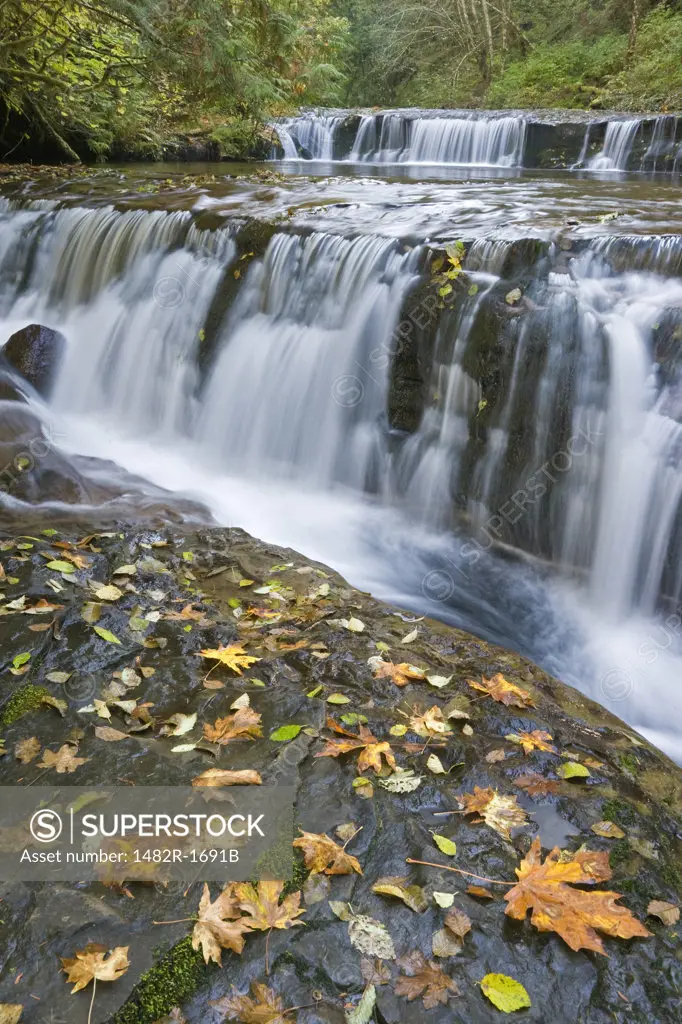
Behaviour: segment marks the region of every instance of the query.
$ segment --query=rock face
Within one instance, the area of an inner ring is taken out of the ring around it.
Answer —
[[[23,375],[41,395],[48,396],[53,384],[58,366],[66,345],[66,339],[61,333],[39,324],[30,324],[10,337],[2,351],[4,357],[14,369]]]
[[[447,915],[432,894],[444,892],[471,923],[458,951],[437,961],[460,991],[428,1010],[394,991],[400,970],[390,955],[380,963],[374,1020],[389,1024],[486,1024],[499,1018],[478,984],[488,972],[508,974],[526,986],[532,1003],[522,1019],[540,1024],[678,1023],[682,973],[676,929],[646,914],[651,899],[680,904],[682,860],[682,772],[625,724],[519,656],[432,620],[418,621],[349,587],[338,575],[293,552],[259,542],[237,530],[137,527],[76,541],[83,531],[64,528],[37,543],[12,534],[0,541],[4,600],[0,616],[0,730],[7,755],[0,759],[0,784],[184,785],[210,767],[256,769],[266,785],[283,776],[296,788],[295,825],[333,838],[338,827],[352,822],[359,831],[346,844],[363,874],[310,876],[299,852],[287,893],[303,892],[304,927],[250,933],[241,956],[223,949],[221,966],[205,963],[189,939],[203,886],[194,878],[165,886],[132,882],[124,889],[96,884],[2,884],[4,941],[0,956],[0,1003],[22,1003],[25,1024],[39,1024],[48,1006],[57,1019],[86,1021],[91,989],[71,996],[59,963],[90,942],[129,947],[130,968],[118,981],[97,987],[92,1021],[151,1024],[178,1007],[189,1023],[225,1019],[218,1001],[253,982],[268,983],[288,1007],[306,1007],[285,1019],[308,1024],[341,1024],[363,991],[369,966],[328,902],[344,903],[386,925],[398,958],[417,950],[433,961],[432,943]],[[604,938],[607,956],[570,948],[558,935],[505,915],[505,894],[521,861],[537,838],[545,856],[555,845],[574,854],[580,847],[610,855],[611,889],[651,935],[634,939]],[[197,714],[197,726],[180,741],[191,744],[244,693],[262,720],[262,737],[221,747],[172,751],[179,741],[161,734],[160,724],[174,714]],[[351,740],[330,722],[363,741],[363,726],[418,784],[400,793],[385,787],[397,778],[384,757],[382,771],[358,770],[359,747],[335,757],[322,756],[332,740]],[[505,836],[475,813],[462,814],[460,796],[489,789],[518,805]],[[38,755],[25,764],[15,755],[16,744],[33,736],[43,751],[69,743],[85,761],[67,776],[40,767]],[[200,650],[239,642],[256,661],[239,676],[222,666],[208,679]],[[419,910],[372,890],[378,878],[396,875],[422,890]],[[99,600],[99,626],[120,642],[103,639],[83,617],[82,606],[93,598],[90,580],[117,586],[120,597]],[[514,687],[510,706],[469,685],[499,674]],[[137,712],[112,702],[106,692],[124,671]],[[431,681],[408,667],[398,686],[374,658],[417,666]],[[23,595],[29,608],[42,599],[59,606],[40,616],[10,605]],[[63,575],[46,568],[45,556],[75,559],[74,571]],[[269,738],[284,723],[303,727],[289,744]],[[440,852],[433,832],[457,843],[456,857]],[[125,735],[109,743],[94,731],[105,724]],[[88,709],[96,700],[110,701],[107,722]],[[545,739],[524,749],[518,739],[542,732]],[[497,885],[448,871],[448,867],[506,883]],[[67,701],[62,718],[44,697]],[[49,631],[31,631],[28,626],[53,621]],[[483,885],[487,892],[467,892],[469,884]],[[47,677],[71,672],[64,684]],[[441,867],[406,863],[408,857]]]

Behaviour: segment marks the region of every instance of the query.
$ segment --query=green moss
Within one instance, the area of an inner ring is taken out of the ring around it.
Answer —
[[[51,697],[49,691],[43,687],[28,684],[15,691],[5,705],[0,716],[0,726],[9,726],[28,713],[39,708],[45,699]]]
[[[621,754],[618,759],[618,763],[624,771],[633,776],[636,775],[639,769],[640,765],[639,759],[634,755],[629,753],[630,754]]]
[[[632,855],[632,850],[627,839],[621,839],[612,846],[610,850],[610,855],[609,862],[611,867],[614,868],[627,861]]]
[[[627,802],[616,799],[604,801],[601,808],[601,813],[604,820],[611,821],[623,827],[631,827],[637,823],[637,817],[631,806]]]
[[[126,1003],[111,1019],[110,1024],[149,1024],[168,1014],[174,1007],[181,1006],[194,992],[207,975],[210,968],[204,962],[201,953],[192,949],[191,940],[189,936],[173,947],[153,966],[143,975]]]

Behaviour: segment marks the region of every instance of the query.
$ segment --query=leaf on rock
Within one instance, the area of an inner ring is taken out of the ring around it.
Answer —
[[[490,899],[494,899],[493,893],[488,889],[483,886],[471,884],[466,888],[466,893],[477,898]]]
[[[114,585],[103,585],[101,586],[97,586],[94,590],[95,597],[100,601],[109,601],[111,602],[119,600],[123,595],[123,591]]]
[[[436,754],[431,754],[427,760],[426,765],[431,772],[435,774],[448,774],[440,759]]]
[[[358,771],[361,773],[371,768],[378,773],[382,770],[382,757],[391,769],[396,769],[395,758],[389,743],[385,741],[379,741],[368,728],[360,724],[358,736],[349,732],[329,718],[327,724],[331,728],[349,738],[343,739],[326,739],[326,747],[314,757],[330,756],[335,757],[357,750],[361,751],[358,760]]]
[[[340,620],[343,627],[352,632],[363,632],[365,629],[365,624],[360,620],[352,616],[350,619],[344,619]]]
[[[438,834],[433,834],[433,839],[439,850],[447,856],[455,856],[457,851],[456,843],[448,838]]]
[[[205,658],[215,660],[229,668],[238,675],[242,675],[242,669],[247,669],[254,663],[262,660],[254,656],[248,655],[241,644],[234,644],[227,646],[221,646],[215,649],[202,649],[199,654]]]
[[[508,706],[513,706],[521,708],[534,707],[534,702],[530,693],[507,681],[502,674],[498,673],[489,680],[482,676],[482,683],[467,680],[469,686],[488,695],[495,700]]]
[[[37,756],[41,749],[41,742],[35,737],[30,737],[20,741],[15,745],[14,752],[14,756],[23,764],[28,764]]]
[[[443,714],[441,708],[435,705],[420,715],[413,715],[410,719],[410,726],[411,730],[421,737],[428,738],[434,736],[441,736],[451,732],[451,728]]]
[[[358,860],[325,834],[315,834],[301,830],[301,836],[293,841],[294,848],[302,849],[304,855],[305,865],[312,873],[321,872],[330,875],[343,875],[355,872],[362,875],[362,869]]]
[[[511,733],[506,735],[505,739],[515,743],[521,745],[525,754],[529,754],[535,749],[546,752],[557,753],[556,749],[551,743],[552,737],[548,732],[541,730],[534,730],[531,732]]]
[[[75,572],[76,568],[71,562],[58,560],[47,561],[46,568],[54,571],[66,574],[70,574]]]
[[[121,641],[110,631],[102,627],[94,626],[94,632],[104,640],[110,643],[120,645]]]
[[[426,670],[419,668],[408,663],[400,663],[398,664],[378,658],[372,658],[370,660],[375,678],[388,678],[399,687],[403,687],[409,684],[410,680],[423,680],[426,675]]]
[[[23,1008],[23,1004],[10,1004],[0,1003],[0,1024],[18,1024],[22,1014]]]
[[[368,1024],[372,1017],[376,1003],[376,992],[374,984],[368,984],[356,1006],[345,1010],[345,1018],[346,1024]]]
[[[108,953],[100,947],[87,947],[77,952],[73,958],[61,958],[62,969],[67,975],[66,982],[75,985],[71,990],[72,994],[84,989],[91,981],[115,981],[125,973],[130,965],[128,957],[128,947],[116,947]]]
[[[453,904],[456,893],[451,893],[435,891],[432,894],[435,903],[443,909],[449,909]]]
[[[508,1013],[532,1006],[531,1001],[524,986],[514,979],[506,975],[493,973],[485,976],[480,983],[483,994],[492,1002],[495,1007],[503,1012]]]
[[[228,884],[215,901],[211,902],[210,887],[205,883],[198,910],[198,919],[194,926],[192,937],[192,948],[197,950],[201,949],[206,965],[211,961],[221,965],[221,949],[229,949],[240,955],[243,949],[245,933],[251,931],[252,923],[241,916],[241,911],[234,884]]]
[[[471,921],[467,914],[457,908],[453,908],[446,916],[444,924],[447,929],[457,938],[461,940],[470,932],[472,926]]]
[[[188,714],[176,713],[165,720],[160,729],[160,735],[177,737],[187,734],[193,729],[196,724],[197,718],[197,713]]]
[[[204,723],[204,736],[208,741],[224,745],[234,740],[252,740],[262,736],[261,719],[261,714],[249,707],[241,709],[231,715],[217,719],[214,724]]]
[[[384,985],[390,983],[391,979],[391,972],[390,968],[379,960],[373,960],[363,957],[360,961],[360,968],[363,979],[369,984],[374,985]]]
[[[87,758],[80,758],[75,756],[78,748],[70,744],[63,744],[56,753],[48,749],[44,750],[42,760],[37,763],[37,767],[46,769],[53,768],[60,774],[71,773],[91,759]]]
[[[557,775],[564,780],[570,780],[576,778],[580,779],[584,778],[591,777],[590,770],[578,762],[568,761],[560,765],[556,770]]]
[[[388,959],[395,959],[396,954],[392,938],[384,925],[373,918],[365,915],[352,915],[349,921],[349,936],[351,944],[360,952],[369,957],[376,957],[381,960]]]
[[[262,785],[262,779],[260,773],[254,770],[233,770],[214,768],[210,768],[192,780],[192,787],[216,787],[253,784]]]
[[[511,830],[525,825],[528,821],[528,816],[525,810],[519,806],[515,796],[500,796],[498,792],[489,787],[485,789],[475,786],[473,794],[464,793],[460,799],[465,804],[464,814],[479,814],[482,820],[507,840],[511,839]]]
[[[420,913],[427,909],[428,904],[422,888],[417,885],[405,885],[406,877],[387,876],[378,879],[372,887],[372,891],[381,895],[392,896],[401,900],[413,911]]]
[[[427,960],[421,952],[415,950],[407,955],[399,958],[397,964],[403,972],[396,982],[395,993],[411,1001],[421,997],[425,1009],[432,1009],[439,1004],[447,1004],[450,998],[461,993],[457,985],[435,962]]]
[[[382,778],[378,780],[380,785],[385,789],[392,793],[400,794],[413,792],[418,788],[423,778],[410,769],[404,770],[396,767],[394,774],[387,778]]]
[[[95,734],[98,738],[108,742],[114,742],[123,740],[129,738],[129,734],[108,726],[97,726],[95,729]]]
[[[270,735],[270,740],[277,742],[287,742],[296,738],[299,734],[303,726],[299,724],[292,724],[282,726],[275,730]]]
[[[657,917],[667,926],[673,926],[680,920],[680,910],[679,906],[660,900],[653,900],[648,904],[647,911],[648,915]]]
[[[601,821],[595,823],[591,826],[591,830],[597,835],[604,838],[616,839],[620,839],[624,837],[626,833],[615,823],[611,821]]]
[[[230,996],[218,1000],[211,1004],[215,1009],[225,1014],[226,1019],[239,1021],[243,1024],[286,1024],[286,1022],[295,1022],[296,1018],[285,1010],[282,998],[276,995],[274,991],[263,983],[253,982],[251,986],[251,995],[240,995],[234,987]]]
[[[249,883],[236,883],[233,888],[241,910],[249,915],[248,922],[253,929],[268,930],[272,928],[287,929],[304,923],[295,919],[305,912],[305,908],[300,908],[301,892],[291,893],[280,900],[284,885],[282,881],[263,880],[258,882],[256,887]]]
[[[530,909],[532,913],[531,922],[539,931],[554,931],[575,951],[586,949],[607,955],[597,931],[619,938],[646,937],[651,934],[625,907],[615,904],[621,895],[607,890],[588,892],[573,888],[570,884],[593,884],[611,879],[608,853],[581,849],[572,854],[555,847],[542,863],[540,838],[536,837],[528,853],[516,870],[518,882],[504,897],[508,904],[506,915],[522,921]]]
[[[514,784],[523,789],[531,796],[539,796],[549,794],[557,794],[560,790],[560,784],[555,780],[548,779],[538,773],[533,772],[529,772],[514,779]]]

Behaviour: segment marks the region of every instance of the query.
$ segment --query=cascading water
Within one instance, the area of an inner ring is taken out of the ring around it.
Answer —
[[[589,168],[595,170],[617,170],[622,171],[626,169],[634,141],[641,124],[640,118],[620,121],[610,121],[607,126],[603,150],[589,161]]]
[[[426,247],[377,236],[274,232],[261,257],[252,255],[237,273],[238,229],[199,231],[190,213],[4,207],[0,240],[0,310],[4,335],[34,319],[65,331],[70,343],[51,402],[72,450],[113,459],[162,486],[193,493],[208,502],[217,517],[336,564],[358,582],[519,648],[607,703],[612,695],[598,681],[651,625],[634,628],[632,616],[652,615],[661,602],[682,599],[677,553],[682,486],[682,409],[676,364],[664,355],[682,317],[682,283],[677,280],[679,249],[670,237],[594,239],[576,257],[555,244],[534,247],[523,272],[531,277],[521,301],[506,302],[508,268],[517,257],[515,242],[482,237],[468,247],[467,287],[452,308],[439,312],[419,425],[409,433],[390,428],[395,340],[411,297],[429,284]],[[665,698],[662,679],[678,665],[670,651],[657,662],[656,676],[638,653],[631,654],[646,683],[611,705],[680,758],[682,749],[655,708]],[[495,552],[514,548],[560,566],[578,582],[551,590],[532,570],[498,560]],[[436,572],[449,582],[445,599],[426,583]],[[228,280],[237,293],[227,309],[218,302]],[[579,622],[588,601],[591,621]],[[210,350],[203,331],[211,322]]]

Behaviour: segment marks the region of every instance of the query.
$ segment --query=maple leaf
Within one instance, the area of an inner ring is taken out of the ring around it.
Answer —
[[[548,794],[554,794],[560,792],[560,783],[555,780],[548,779],[536,772],[529,772],[514,779],[514,784],[523,789],[531,796],[538,796]]]
[[[556,749],[551,743],[552,737],[548,732],[540,730],[535,730],[531,732],[509,733],[504,738],[522,746],[525,754],[529,754],[535,749],[546,752],[557,753]]]
[[[214,724],[204,723],[204,737],[211,742],[225,745],[236,739],[255,739],[262,736],[261,715],[249,707],[238,709],[233,715],[217,719]]]
[[[396,961],[403,973],[397,980],[394,991],[398,995],[405,996],[407,1000],[411,1001],[421,996],[425,1009],[432,1009],[439,1004],[446,1004],[453,995],[459,995],[460,991],[456,983],[434,961],[428,961],[420,951],[414,951]]]
[[[244,933],[251,931],[251,924],[241,916],[239,903],[233,891],[234,885],[228,885],[221,893],[216,900],[212,902],[208,884],[204,883],[204,887],[198,910],[198,919],[194,927],[192,937],[192,948],[197,950],[201,947],[205,963],[212,961],[221,965],[221,949],[229,949],[240,955],[244,945]]]
[[[580,850],[572,855],[555,847],[542,863],[540,838],[536,837],[527,854],[516,869],[518,883],[504,895],[507,902],[506,915],[522,921],[531,910],[531,922],[538,930],[555,932],[575,951],[586,949],[607,955],[597,931],[619,938],[646,937],[651,934],[631,913],[627,908],[616,904],[621,894],[608,891],[587,892],[573,888],[567,883],[591,884],[609,880],[612,876],[607,852]]]
[[[240,995],[233,986],[231,995],[210,1004],[225,1014],[227,1019],[240,1021],[244,1024],[283,1024],[297,1020],[290,1015],[285,1017],[289,1011],[285,1010],[282,998],[276,995],[274,991],[262,983],[255,982],[251,984],[251,995]]]
[[[203,627],[213,625],[213,621],[207,617],[205,613],[200,610],[194,608],[192,603],[183,606],[182,611],[169,611],[164,614],[164,619],[171,621],[195,621]]]
[[[234,892],[242,911],[250,916],[250,926],[258,930],[279,929],[287,929],[304,923],[294,919],[305,913],[305,908],[300,907],[301,892],[296,892],[288,895],[279,901],[285,884],[281,881],[266,880],[258,882],[256,887],[249,883],[235,883]]]
[[[387,678],[391,679],[393,683],[399,687],[404,687],[412,680],[423,680],[426,675],[426,670],[417,667],[406,663],[395,664],[381,660],[376,662],[374,668],[374,678]]]
[[[435,705],[420,715],[415,714],[410,719],[410,727],[416,734],[425,738],[442,735],[451,732],[451,728],[444,716],[440,707]]]
[[[128,957],[128,947],[116,947],[107,954],[106,948],[95,946],[89,946],[77,952],[73,958],[61,958],[62,969],[67,975],[67,983],[73,983],[72,994],[82,990],[92,981],[115,981],[125,973],[130,965]]]
[[[229,668],[237,674],[242,675],[242,668],[247,668],[254,663],[262,659],[247,654],[241,644],[235,644],[227,646],[221,646],[215,649],[201,649],[200,654],[203,658],[213,659]]]
[[[14,748],[14,756],[23,764],[28,764],[37,756],[41,749],[41,743],[35,736],[19,741]]]
[[[482,683],[467,680],[469,686],[484,693],[507,706],[513,706],[521,708],[534,707],[535,703],[530,693],[507,681],[502,674],[498,673],[489,680],[482,677]]]
[[[57,772],[61,774],[74,772],[80,766],[86,763],[91,758],[80,758],[75,756],[77,747],[67,743],[61,746],[56,753],[48,749],[44,750],[42,760],[36,764],[38,768],[55,768]]]
[[[518,804],[516,796],[501,796],[491,788],[483,789],[474,785],[474,794],[465,793],[459,799],[465,804],[464,814],[479,814],[483,821],[506,839],[511,839],[511,830],[527,823],[528,817],[526,813]]]
[[[310,833],[300,830],[303,835],[293,841],[293,847],[303,849],[306,868],[310,869],[311,873],[320,872],[330,875],[350,874],[354,871],[359,874],[363,873],[359,862],[356,857],[346,853],[344,848],[339,845],[326,835]]]
[[[349,738],[344,740],[328,739],[326,748],[314,756],[319,757],[326,756],[337,757],[342,754],[358,750],[362,751],[358,759],[358,771],[361,773],[371,768],[378,773],[382,770],[382,756],[393,770],[396,766],[395,758],[389,743],[385,741],[380,741],[362,724],[359,728],[359,736],[344,729],[331,719],[327,719],[327,726]]]

